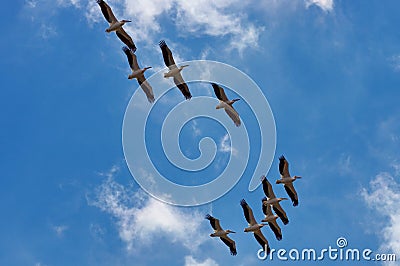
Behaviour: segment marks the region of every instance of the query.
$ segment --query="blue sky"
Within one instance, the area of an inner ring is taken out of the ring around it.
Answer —
[[[95,1],[79,0],[52,1],[48,0],[29,0],[4,3],[0,47],[1,93],[0,131],[1,159],[0,209],[3,215],[0,221],[0,265],[183,265],[187,266],[258,265],[265,263],[257,259],[258,245],[251,235],[242,232],[246,224],[239,202],[244,197],[252,207],[258,220],[263,219],[259,200],[264,196],[260,188],[251,193],[247,190],[257,153],[250,160],[250,167],[232,190],[215,202],[198,207],[175,207],[161,203],[144,193],[133,179],[125,162],[122,144],[122,126],[125,110],[131,96],[137,88],[137,82],[126,79],[130,70],[117,37],[104,32],[107,25]],[[395,253],[400,258],[400,109],[399,105],[400,65],[399,1],[273,0],[243,3],[238,0],[213,1],[147,0],[132,1],[110,0],[117,17],[134,20],[126,29],[136,42],[139,65],[153,65],[147,76],[164,67],[158,41],[165,38],[177,61],[203,59],[220,61],[242,70],[258,84],[268,100],[274,115],[277,134],[276,153],[268,178],[273,181],[278,177],[278,156],[284,154],[289,161],[291,173],[303,176],[295,184],[299,194],[299,206],[294,208],[287,202],[282,203],[291,222],[282,228],[284,240],[277,242],[267,227],[263,231],[272,248],[310,248],[321,249],[334,246],[338,237],[346,237],[350,248],[368,248],[377,253]],[[203,181],[200,173],[193,176],[195,184],[208,181],[212,174],[218,175],[228,159],[222,126],[206,119],[199,119],[183,129],[181,139],[184,154],[193,159],[199,155],[197,144],[202,137],[211,136],[219,148],[215,163]],[[234,258],[219,240],[207,237],[213,230],[203,216],[209,212],[221,220],[222,227],[239,232],[231,237],[237,242],[238,255]],[[175,173],[156,146],[151,157],[159,163],[165,173]],[[235,106],[244,121],[251,121],[252,117],[245,103],[237,102]],[[179,93],[171,90],[165,101],[171,106],[184,99]],[[193,85],[193,97],[208,93],[205,86]],[[155,137],[163,117],[153,116],[155,126],[149,129]],[[338,265],[342,263],[326,260],[310,264]],[[399,261],[391,263],[368,262],[374,265],[399,265]],[[274,186],[277,195],[285,196],[283,188]],[[275,260],[274,265],[289,264]],[[363,266],[367,262],[352,262]]]

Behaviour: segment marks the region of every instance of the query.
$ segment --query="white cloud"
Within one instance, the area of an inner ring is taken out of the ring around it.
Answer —
[[[60,225],[56,226],[53,226],[53,229],[58,237],[62,237],[64,234],[64,233],[68,228],[68,226],[64,225]]]
[[[207,240],[208,233],[201,230],[201,224],[204,219],[203,215],[198,212],[165,204],[149,196],[140,190],[135,190],[131,187],[125,187],[115,181],[113,176],[116,172],[104,174],[107,178],[96,191],[96,198],[93,200],[88,200],[90,205],[96,206],[103,211],[110,214],[115,219],[120,238],[126,243],[128,250],[132,250],[134,247],[138,248],[139,246],[148,245],[159,238],[164,236],[173,243],[178,242],[191,251],[196,250],[198,246]]]
[[[218,264],[213,260],[209,258],[208,258],[202,262],[197,261],[196,259],[191,256],[186,256],[185,259],[185,266],[218,266]]]
[[[377,175],[374,180],[371,181],[369,189],[363,188],[362,195],[368,206],[376,211],[378,215],[383,217],[386,223],[382,224],[382,228],[378,233],[382,241],[380,248],[382,251],[395,253],[396,255],[400,254],[400,207],[400,185],[391,174],[384,172]],[[389,262],[385,265],[399,265],[395,262]]]
[[[236,156],[237,154],[238,156],[238,152],[235,148],[231,147],[230,142],[230,138],[228,134],[225,134],[223,138],[221,139],[219,147],[219,151],[224,152],[232,152],[232,155]]]
[[[57,31],[54,25],[48,24],[44,24],[44,23],[40,26],[39,33],[40,37],[45,40],[55,36],[57,36]]]
[[[166,18],[175,25],[180,34],[192,34],[196,36],[206,35],[215,37],[230,36],[230,45],[226,48],[233,49],[237,49],[241,53],[246,47],[257,47],[259,36],[263,30],[263,27],[257,26],[249,22],[243,14],[247,7],[238,0],[220,0],[216,1],[208,0],[191,1],[181,0],[156,0],[152,1],[144,0],[130,1],[126,0],[119,4],[120,1],[110,3],[114,12],[118,18],[132,19],[133,23],[124,26],[132,36],[134,40],[141,41],[153,44],[156,41],[152,40],[163,31],[163,24]],[[90,5],[90,11],[85,14],[88,20],[92,19],[98,22],[98,16],[93,15],[96,11],[92,5]],[[118,14],[121,9],[123,14]],[[96,13],[100,13],[99,9]]]
[[[394,71],[396,72],[400,72],[400,55],[393,55],[389,60],[392,66]]]
[[[334,4],[333,0],[305,0],[306,6],[307,8],[312,5],[316,5],[320,7],[323,10],[327,12],[332,11],[334,6]]]

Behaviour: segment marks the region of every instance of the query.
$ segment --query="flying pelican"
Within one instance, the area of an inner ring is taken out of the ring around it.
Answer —
[[[118,21],[109,5],[104,1],[102,0],[97,0],[97,4],[98,3],[105,18],[109,23],[110,24],[109,28],[106,29],[106,32],[109,33],[113,31],[115,31],[118,38],[134,52],[136,51],[136,47],[132,39],[125,31],[122,27],[125,23],[129,22],[133,22],[129,20],[124,20]]]
[[[262,176],[263,191],[267,197],[263,199],[263,203],[264,205],[268,204],[272,205],[272,207],[275,212],[286,226],[289,222],[288,218],[285,212],[281,207],[279,202],[283,200],[287,200],[287,198],[276,198],[271,185],[269,181],[267,180],[265,176]]]
[[[176,85],[182,93],[184,95],[185,99],[190,99],[192,96],[187,85],[184,81],[180,72],[184,69],[183,68],[187,67],[189,65],[184,65],[177,67],[173,58],[172,53],[166,44],[164,40],[161,40],[159,43],[160,48],[161,48],[164,61],[169,70],[167,73],[164,73],[164,78],[168,78],[173,77],[173,80]]]
[[[276,181],[276,184],[284,184],[284,187],[291,200],[293,204],[293,206],[298,206],[298,196],[296,191],[293,185],[293,182],[297,179],[301,178],[301,176],[293,176],[292,178],[289,172],[289,164],[288,162],[283,155],[279,158],[280,161],[279,166],[279,170],[281,177],[281,179]]]
[[[265,214],[265,218],[261,221],[263,222],[267,222],[270,228],[273,232],[274,233],[277,240],[280,241],[282,238],[282,234],[281,229],[276,221],[276,220],[278,217],[278,216],[273,214],[271,209],[271,205],[269,204],[264,204],[264,201],[263,201],[262,208],[263,213]]]
[[[268,242],[264,235],[262,234],[261,229],[265,224],[258,224],[255,219],[251,208],[243,198],[240,203],[243,209],[244,215],[248,223],[249,227],[245,228],[243,232],[253,232],[254,236],[257,241],[261,246],[265,252],[266,252],[268,256],[271,250]]]
[[[150,67],[146,67],[141,69],[138,64],[136,55],[127,47],[125,45],[122,49],[126,55],[132,72],[128,77],[128,79],[133,79],[133,78],[137,79],[138,82],[142,89],[145,93],[149,102],[151,103],[155,100],[152,88],[145,78],[144,73],[147,69],[152,68]]]
[[[212,227],[214,229],[214,233],[210,234],[210,237],[218,237],[229,247],[231,255],[235,256],[237,253],[236,248],[235,241],[228,237],[229,232],[230,233],[235,233],[235,232],[228,229],[229,230],[223,230],[220,225],[219,219],[216,218],[208,214],[204,217],[209,220]]]
[[[216,109],[220,109],[223,108],[228,115],[233,121],[236,126],[240,126],[241,123],[239,115],[232,105],[235,102],[241,99],[237,99],[229,100],[226,95],[223,88],[215,83],[211,83],[214,90],[216,96],[220,101],[220,102],[216,107]]]

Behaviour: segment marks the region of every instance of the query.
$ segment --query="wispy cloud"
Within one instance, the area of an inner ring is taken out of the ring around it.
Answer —
[[[363,198],[369,207],[377,212],[382,218],[383,216],[382,229],[377,232],[381,240],[381,250],[388,252],[392,252],[396,254],[400,254],[400,207],[400,185],[390,173],[382,172],[375,177],[370,183],[368,188],[364,188],[361,193]],[[398,265],[397,262],[389,262],[385,265]]]
[[[305,0],[306,6],[307,8],[312,5],[316,5],[320,7],[323,10],[327,12],[332,11],[334,7],[334,1],[332,0]]]
[[[219,37],[230,36],[230,45],[227,46],[228,49],[236,49],[240,52],[249,47],[257,47],[259,37],[264,28],[249,22],[245,15],[246,6],[242,4],[240,0],[221,0],[217,1],[207,0],[194,1],[176,0],[157,0],[153,1],[143,0],[135,1],[119,1],[110,3],[116,16],[134,20],[134,24],[127,24],[125,27],[137,41],[142,41],[153,44],[155,42],[154,38],[164,31],[163,24],[166,16],[170,18],[170,22],[174,23],[179,33],[187,35],[188,34]],[[89,21],[95,22],[99,21],[100,9],[96,10],[93,3],[87,6],[86,17]],[[71,0],[67,3],[76,7],[80,7],[81,5],[78,0]]]
[[[198,212],[169,205],[152,198],[140,190],[136,190],[131,187],[125,187],[114,180],[115,170],[104,174],[108,178],[97,188],[95,198],[87,200],[91,206],[95,206],[112,216],[116,223],[120,238],[126,243],[128,250],[132,250],[134,247],[139,248],[139,242],[140,246],[149,245],[154,241],[164,236],[174,243],[178,242],[191,251],[194,250],[207,239],[207,233],[201,230],[201,222],[204,220],[203,215]]]
[[[52,228],[58,237],[62,237],[64,234],[64,233],[68,228],[68,226],[64,225],[56,225],[58,226],[53,226]]]
[[[400,55],[393,55],[393,56],[389,58],[390,63],[393,68],[394,71],[396,72],[400,72]]]
[[[218,266],[218,263],[217,263],[213,260],[209,258],[201,262],[197,260],[191,256],[186,256],[185,259],[185,266]]]
[[[236,156],[238,155],[238,151],[234,148],[232,147],[230,142],[230,138],[228,134],[225,134],[221,140],[219,144],[219,151],[222,152],[232,152],[232,155]]]

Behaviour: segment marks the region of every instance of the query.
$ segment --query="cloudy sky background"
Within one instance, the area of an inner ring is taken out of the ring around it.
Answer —
[[[30,0],[5,3],[2,16],[3,34],[0,43],[2,93],[0,119],[1,170],[0,199],[1,220],[0,265],[261,265],[256,255],[259,246],[251,235],[242,232],[246,224],[239,202],[242,197],[252,206],[258,220],[262,219],[260,200],[263,196],[261,188],[251,193],[246,190],[252,173],[250,168],[230,192],[211,204],[192,208],[181,208],[164,204],[148,196],[134,181],[125,163],[121,140],[122,123],[126,106],[138,84],[127,79],[129,70],[121,43],[114,34],[105,34],[107,25],[95,1],[79,0],[59,1]],[[138,45],[137,55],[141,66],[151,65],[154,69],[147,72],[147,76],[164,67],[158,41],[164,38],[173,51],[176,61],[203,59],[220,61],[236,67],[248,74],[262,89],[274,113],[277,131],[277,152],[268,178],[273,181],[278,177],[278,156],[284,154],[291,164],[291,173],[303,176],[296,184],[301,203],[294,209],[288,201],[282,204],[287,211],[290,223],[282,228],[284,240],[277,242],[267,227],[263,231],[272,248],[314,248],[318,250],[335,245],[337,237],[346,237],[350,248],[369,248],[375,252],[394,253],[400,258],[400,109],[399,104],[400,65],[399,2],[383,1],[284,0],[253,1],[225,0],[218,1],[148,0],[129,1],[109,0],[117,18],[131,19],[135,22],[125,27]],[[184,152],[191,158],[198,156],[197,142],[204,136],[212,134],[220,150],[217,160],[209,172],[217,175],[226,162],[229,149],[224,131],[210,121],[199,120],[188,125],[183,134]],[[237,241],[238,255],[234,258],[220,241],[207,237],[212,231],[204,216],[207,212],[221,219],[222,227],[239,232],[231,237]],[[245,103],[234,104],[244,120],[252,120]],[[172,91],[164,100],[171,105],[183,99],[178,92]],[[193,85],[193,96],[210,95],[205,86]],[[277,195],[285,196],[283,187],[274,186]],[[341,263],[326,260],[315,264],[337,265]],[[286,264],[275,260],[274,265]],[[366,262],[352,262],[362,266]],[[384,265],[400,265],[396,262]]]

